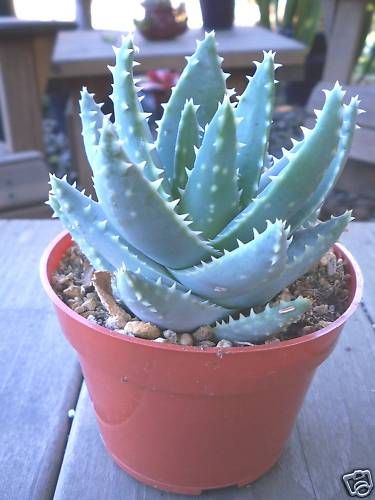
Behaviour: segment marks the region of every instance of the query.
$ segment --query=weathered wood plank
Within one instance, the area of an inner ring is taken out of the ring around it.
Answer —
[[[0,99],[6,143],[11,151],[33,150],[44,150],[41,113],[41,98],[48,80],[51,55],[57,30],[74,27],[74,23],[22,21],[14,17],[0,18]]]
[[[220,499],[252,499],[256,500],[305,499],[328,499],[345,498],[346,494],[341,481],[341,475],[357,467],[370,467],[375,461],[374,449],[371,445],[375,440],[375,431],[373,413],[375,394],[373,371],[375,352],[375,341],[371,323],[362,310],[347,325],[336,351],[318,371],[286,450],[278,464],[265,476],[252,485],[242,489],[231,488],[204,494],[205,498]],[[118,499],[134,500],[142,499],[153,500],[164,498],[170,500],[190,497],[162,493],[139,483],[120,470],[112,461],[106,452],[99,436],[88,394],[83,387],[55,494],[55,500],[67,500],[77,497],[81,500]],[[375,225],[370,223],[353,223],[350,231],[344,235],[344,240],[357,256],[363,269],[371,268],[369,280],[375,272],[372,262],[374,253],[370,242],[375,243]],[[366,305],[375,304],[371,290],[367,288]]]
[[[374,263],[375,259],[375,224],[370,222],[357,222],[351,224],[350,231],[345,232],[342,237],[343,243],[352,251],[360,266],[364,275],[364,297],[363,301],[365,306],[372,318],[372,321],[375,325],[375,267]]]
[[[48,300],[41,288],[39,273],[39,260],[46,246],[62,229],[62,225],[57,221],[46,220],[40,221],[31,221],[27,220],[17,221],[0,220],[1,248],[1,277],[2,281],[1,294],[1,308],[5,310],[10,309],[43,309],[49,306]],[[18,285],[15,287],[15,280]]]
[[[342,475],[357,469],[371,468],[375,463],[375,381],[374,376],[375,354],[375,335],[368,319],[362,310],[359,310],[344,331],[333,355],[321,368],[308,393],[298,419],[298,429],[301,439],[307,466],[313,484],[317,499],[322,500],[345,498],[346,492],[341,479]]]
[[[1,276],[2,282],[0,308],[4,310],[8,308],[17,309],[30,308],[31,306],[35,309],[45,308],[49,303],[41,288],[39,274],[39,260],[45,248],[54,237],[64,229],[59,220],[37,220],[33,221],[23,220],[10,221],[6,220],[0,220],[1,248]],[[18,281],[19,277],[25,277],[22,284],[22,294],[16,286],[12,286],[7,291],[6,286],[11,284],[14,279]],[[38,291],[32,294],[32,289]]]
[[[79,366],[71,349],[64,341],[58,327],[54,313],[47,306],[44,310],[26,309],[14,309],[0,310],[0,327],[2,339],[0,345],[1,373],[2,377],[0,389],[0,420],[1,424],[0,443],[0,480],[2,493],[9,499],[30,500],[40,500],[52,498],[66,444],[70,423],[67,411],[75,405],[81,381]]]
[[[0,229],[2,237],[2,279],[0,309],[0,329],[1,333],[0,350],[1,379],[0,386],[0,420],[1,424],[0,441],[0,470],[1,498],[23,500],[46,500],[52,498],[66,443],[70,425],[67,411],[75,405],[81,382],[81,374],[73,351],[64,340],[51,307],[39,283],[38,262],[43,247],[60,229],[60,225],[49,222],[14,222],[0,221]]]
[[[42,151],[44,147],[42,133],[41,110],[40,96],[37,82],[37,78],[30,38],[17,38],[2,39],[0,47],[0,98],[6,142],[11,151],[34,150]]]
[[[51,59],[55,42],[56,32],[52,35],[41,34],[33,37],[31,43],[33,50],[33,58],[35,67],[37,87],[41,96],[43,95],[49,78]]]
[[[59,32],[53,58],[52,78],[62,78],[87,77],[108,74],[107,65],[113,64],[114,54],[111,45],[120,43],[120,33],[112,32],[108,33],[92,30],[77,30],[73,32]],[[287,66],[302,66],[306,53],[306,49],[301,43],[260,27],[236,27],[232,30],[217,32],[216,36],[220,53],[224,58],[224,68],[245,68],[250,67],[252,59],[261,57],[263,50],[277,50],[277,61]],[[203,34],[202,30],[196,29],[187,31],[176,39],[167,41],[148,41],[135,32],[135,44],[141,48],[136,58],[141,64],[139,71],[143,72],[160,67],[180,70],[184,67],[186,62],[184,56],[192,54],[196,47],[195,41],[202,38]]]
[[[23,152],[8,154],[0,157],[0,212],[10,209],[15,209],[19,207],[41,203],[47,200],[49,188],[48,181],[48,168],[41,153],[36,151]]]

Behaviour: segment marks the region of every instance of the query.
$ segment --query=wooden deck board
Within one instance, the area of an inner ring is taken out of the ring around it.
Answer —
[[[375,384],[374,380],[375,342],[374,331],[370,320],[364,309],[360,309],[347,325],[335,351],[318,371],[305,401],[292,436],[280,461],[269,473],[252,485],[241,489],[230,488],[203,494],[206,499],[245,500],[319,499],[324,500],[348,498],[341,480],[341,475],[357,468],[371,468],[375,462],[375,451],[372,444],[375,440],[374,412],[375,404]],[[54,500],[69,500],[74,497],[83,500],[154,500],[158,499],[175,500],[191,497],[163,493],[141,484],[120,470],[109,457],[100,438],[85,385],[80,396],[78,406],[61,471]],[[372,312],[375,308],[375,301],[371,292],[370,280],[375,272],[372,262],[374,253],[371,243],[375,241],[375,225],[370,223],[355,223],[342,239],[355,254],[361,265],[369,274],[364,305]]]
[[[39,276],[39,263],[40,257],[45,247],[62,228],[61,224],[57,221],[45,220],[30,221],[26,219],[17,221],[0,220],[1,242],[1,265],[3,285],[1,291],[1,307],[4,311],[9,308],[14,309],[40,309],[49,308],[49,301],[41,288]],[[22,277],[22,292],[13,282],[17,277]],[[8,288],[5,293],[4,283],[9,283]]]
[[[302,443],[307,466],[318,500],[323,500],[345,498],[346,494],[340,476],[356,469],[374,468],[375,460],[375,390],[374,368],[375,364],[375,336],[368,319],[361,308],[345,328],[334,353],[328,361],[322,365],[316,378],[313,382],[299,416],[297,426]]]
[[[352,252],[356,258],[361,268],[364,275],[364,298],[363,302],[366,310],[372,319],[372,323],[375,324],[375,267],[374,263],[375,257],[375,224],[366,222],[357,222],[351,224],[350,231],[345,232],[342,237],[342,240]]]
[[[81,384],[81,374],[74,352],[61,336],[54,312],[40,285],[38,273],[38,262],[43,248],[61,228],[60,224],[49,221],[41,222],[16,222],[0,221],[1,241],[1,268],[2,274],[0,310],[0,360],[1,370],[0,393],[0,420],[1,424],[0,441],[0,497],[6,499],[29,500],[46,500],[52,498],[65,449],[70,423],[67,410],[75,406]]]

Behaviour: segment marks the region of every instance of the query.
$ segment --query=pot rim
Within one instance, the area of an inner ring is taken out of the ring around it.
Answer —
[[[208,349],[199,349],[195,346],[182,346],[175,344],[154,342],[149,340],[124,335],[91,322],[73,310],[61,300],[52,287],[48,273],[48,267],[51,256],[58,245],[68,238],[72,243],[73,239],[68,231],[63,231],[56,236],[47,246],[42,255],[40,262],[40,278],[44,289],[54,305],[73,320],[76,321],[102,335],[106,335],[123,341],[142,345],[157,349],[164,349],[173,351],[206,354],[221,352],[225,349],[226,353],[230,354],[260,351],[273,351],[313,341],[324,335],[329,333],[342,325],[350,318],[357,308],[361,300],[364,282],[362,273],[359,265],[351,253],[340,243],[335,243],[333,247],[341,253],[346,260],[350,263],[355,288],[354,295],[347,309],[336,320],[325,327],[316,331],[300,337],[273,343],[251,346],[220,348],[222,347],[211,347]]]

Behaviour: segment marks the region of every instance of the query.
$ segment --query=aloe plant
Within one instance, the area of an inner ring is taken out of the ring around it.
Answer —
[[[344,93],[338,83],[326,95],[326,101],[313,130],[305,130],[304,138],[270,166],[267,148],[273,107],[275,62],[273,52],[266,52],[238,103],[232,103],[216,49],[214,35],[209,33],[191,56],[165,108],[154,143],[138,94],[133,74],[135,52],[131,38],[124,38],[120,48],[115,48],[116,64],[111,69],[113,76],[114,123],[102,113],[92,94],[83,89],[80,103],[84,144],[91,167],[98,201],[93,200],[62,179],[51,176],[50,205],[95,268],[113,272],[118,299],[138,317],[166,329],[187,332],[207,323],[213,325],[216,337],[241,342],[260,342],[298,320],[311,305],[308,299],[299,297],[294,300],[266,305],[284,288],[308,271],[337,240],[351,218],[349,211],[324,223],[318,220],[317,213],[343,168],[354,130],[359,101],[354,97],[348,105],[343,104]],[[257,314],[253,310],[254,306],[265,306]]]

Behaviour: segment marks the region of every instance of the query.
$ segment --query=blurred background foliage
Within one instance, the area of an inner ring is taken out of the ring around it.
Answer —
[[[361,35],[358,52],[358,57],[357,64],[353,72],[353,81],[360,84],[366,77],[370,80],[375,79],[375,11],[375,0],[369,0],[366,7],[367,13]]]
[[[324,11],[322,4],[325,0],[256,0],[259,9],[260,17],[259,24],[268,29],[273,30],[294,38],[311,48],[317,33],[321,30]],[[368,0],[366,9],[367,13],[365,17],[359,42],[358,47],[357,63],[353,72],[353,82],[359,83],[368,77],[371,81],[375,76],[375,0]]]
[[[311,45],[320,25],[321,13],[321,0],[288,0],[284,1],[274,0],[257,0],[260,13],[260,24],[266,28],[275,30],[294,38],[311,47]]]

